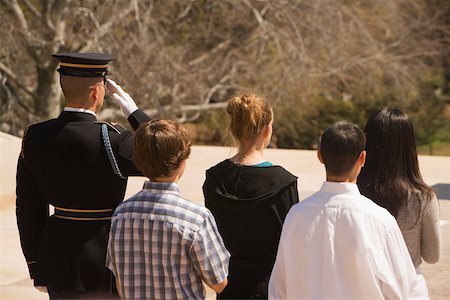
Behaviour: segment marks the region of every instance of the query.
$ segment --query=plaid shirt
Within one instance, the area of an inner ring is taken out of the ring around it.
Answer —
[[[211,284],[221,283],[228,275],[229,254],[224,245],[213,217],[209,210],[204,207],[181,198],[178,186],[174,183],[158,183],[146,181],[142,191],[120,204],[115,211],[112,220],[106,261],[106,265],[115,275],[119,279],[122,297],[128,299],[204,299],[206,294],[201,277]]]

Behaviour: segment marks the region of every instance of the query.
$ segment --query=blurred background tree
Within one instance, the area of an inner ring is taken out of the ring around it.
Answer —
[[[314,148],[322,130],[335,120],[347,119],[363,126],[369,114],[382,106],[395,106],[410,114],[416,127],[418,143],[427,152],[450,154],[449,52],[450,10],[448,0],[383,0],[375,1],[341,0],[290,1],[286,0],[198,0],[194,1],[178,0],[161,1],[153,0],[65,0],[0,0],[0,118],[0,130],[20,135],[29,123],[56,116],[64,103],[58,84],[57,62],[50,57],[54,52],[99,51],[113,53],[117,58],[111,65],[110,77],[122,84],[144,110],[153,116],[174,118],[189,125],[197,143],[221,144],[226,125],[225,100],[234,93],[250,90],[263,95],[272,102],[276,111],[275,134],[278,147],[301,148]],[[107,105],[98,116],[103,119],[118,119],[121,115],[116,107]]]

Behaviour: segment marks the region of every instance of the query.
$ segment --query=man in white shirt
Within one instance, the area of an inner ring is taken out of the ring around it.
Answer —
[[[284,223],[276,260],[269,283],[269,299],[406,299],[416,283],[416,273],[401,233],[394,217],[386,210],[360,194],[356,182],[359,173],[364,164],[366,155],[364,133],[355,125],[342,120],[332,125],[323,133],[318,154],[319,160],[325,164],[327,180],[319,191],[291,208]]]

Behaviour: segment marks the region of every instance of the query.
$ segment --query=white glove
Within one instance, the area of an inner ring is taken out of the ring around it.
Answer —
[[[128,93],[125,92],[117,83],[110,79],[107,79],[107,85],[106,85],[108,93],[112,98],[120,107],[122,111],[127,118],[134,112],[139,109],[138,108],[135,102]]]

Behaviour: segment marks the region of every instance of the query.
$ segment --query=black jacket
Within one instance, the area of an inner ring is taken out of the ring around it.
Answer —
[[[87,113],[63,111],[58,118],[32,125],[28,129],[23,139],[22,151],[18,161],[16,197],[16,213],[22,249],[30,270],[30,274],[36,285],[43,285],[55,288],[82,291],[106,288],[111,284],[111,275],[105,266],[105,257],[110,220],[81,221],[77,220],[68,220],[49,216],[49,204],[57,207],[88,210],[101,209],[114,209],[124,198],[127,181],[114,174],[103,143],[100,124],[96,123],[96,116]],[[133,136],[131,132],[120,126],[108,125],[109,133],[112,148],[121,172],[125,176],[141,175],[132,162]],[[140,124],[149,120],[148,116],[139,109],[128,118],[135,130]]]
[[[267,285],[275,260],[283,222],[291,206],[298,202],[297,177],[293,175],[280,166],[259,167],[255,166],[244,166],[226,160],[207,170],[203,189],[206,207],[210,209],[215,218],[226,247],[231,254],[229,274],[229,284],[219,296],[225,298],[267,297]]]

